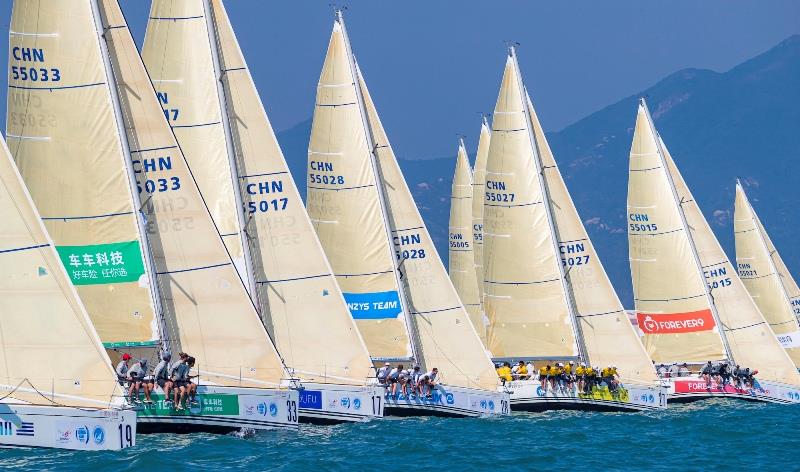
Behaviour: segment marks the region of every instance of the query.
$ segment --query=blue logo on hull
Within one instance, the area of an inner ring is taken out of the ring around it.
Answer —
[[[322,409],[322,398],[321,391],[301,390],[299,396],[299,407],[309,409]]]

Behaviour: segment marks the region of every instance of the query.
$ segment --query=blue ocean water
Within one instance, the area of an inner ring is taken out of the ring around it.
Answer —
[[[280,471],[341,470],[364,472],[368,470],[459,472],[473,470],[582,470],[587,471],[632,470],[674,471],[679,470],[798,470],[797,456],[800,407],[739,402],[727,400],[714,400],[671,407],[665,411],[639,414],[615,413],[548,412],[535,414],[515,413],[511,417],[490,419],[390,418],[365,424],[301,427],[299,431],[268,431],[247,438],[209,435],[139,435],[137,447],[126,451],[93,453],[49,450],[0,450],[0,469],[78,471],[159,471],[163,470],[238,471],[276,470]]]

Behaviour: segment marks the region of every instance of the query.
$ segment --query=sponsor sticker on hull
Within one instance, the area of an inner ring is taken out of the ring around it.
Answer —
[[[646,335],[663,334],[671,334],[695,332],[711,330],[716,326],[710,309],[697,311],[680,313],[661,314],[647,313],[637,313],[637,319],[640,330]]]
[[[238,395],[232,394],[200,394],[196,395],[199,405],[182,410],[176,410],[173,405],[165,403],[163,394],[152,394],[153,404],[145,405],[136,413],[140,416],[176,416],[191,415],[238,416],[240,413]]]
[[[674,381],[674,389],[675,393],[714,393],[725,394],[762,395],[769,395],[769,390],[765,390],[757,381],[754,389],[746,389],[738,388],[730,384],[720,385],[715,382],[708,384],[701,378],[696,380]]]

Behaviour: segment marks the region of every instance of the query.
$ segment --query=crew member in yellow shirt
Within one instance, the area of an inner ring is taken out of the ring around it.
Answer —
[[[510,363],[506,362],[496,369],[497,373],[503,384],[512,380],[511,370]]]

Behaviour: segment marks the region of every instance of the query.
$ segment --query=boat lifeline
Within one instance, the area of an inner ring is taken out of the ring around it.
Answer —
[[[638,325],[643,334],[644,346],[655,362],[702,365],[708,361],[727,362],[759,371],[754,388],[738,387],[730,384],[720,385],[692,375],[668,379],[670,401],[690,401],[718,396],[775,402],[800,402],[800,376],[747,291],[715,237],[655,128],[644,99],[640,99],[630,156],[627,217],[630,261]]]
[[[11,157],[4,141],[0,139],[0,233],[0,355],[0,447],[46,447],[85,450],[118,450],[135,445],[136,413],[123,405],[123,393],[110,366],[110,361],[63,267]]]
[[[651,363],[643,349],[601,264],[566,188],[522,80],[515,49],[510,47],[493,117],[483,200],[484,307],[489,321],[486,346],[496,362],[534,361],[542,369],[557,362],[606,368],[616,365],[624,386],[617,388],[603,385],[584,390],[542,385],[538,379],[508,381],[504,387],[511,391],[512,408],[525,410],[576,409],[634,411],[664,407],[666,400]],[[539,372],[530,372],[534,379]]]
[[[736,255],[738,274],[757,306],[775,333],[778,341],[789,355],[796,367],[800,367],[800,327],[798,319],[800,312],[800,289],[773,244],[743,189],[741,182],[737,180],[735,201],[734,224]]]
[[[182,410],[169,407],[160,391],[154,396],[155,403],[137,408],[139,431],[224,431],[244,427],[297,426],[297,392],[278,387],[287,374],[232,263],[157,100],[153,88],[116,0],[76,0],[44,3],[22,0],[15,2],[10,47],[12,64],[21,72],[9,82],[8,134],[14,157],[48,228],[64,265],[106,347],[117,356],[121,348],[153,361],[160,347],[197,355],[198,404]],[[48,119],[20,120],[32,113],[44,114]]]
[[[408,368],[415,362],[424,370],[438,368],[441,372],[437,388],[430,396],[406,395],[387,395],[386,414],[428,414],[470,416],[508,413],[508,396],[494,391],[497,380],[491,364],[438,256],[406,184],[352,53],[341,13],[337,13],[319,83],[308,154],[308,210],[348,305],[375,363],[396,362]]]
[[[294,379],[300,380],[300,422],[364,421],[381,415],[383,389],[376,385],[370,357],[345,303],[285,161],[221,0],[195,0],[178,2],[154,0],[142,54],[156,86],[157,95],[191,167],[222,236],[237,261],[237,267],[271,337]]]

